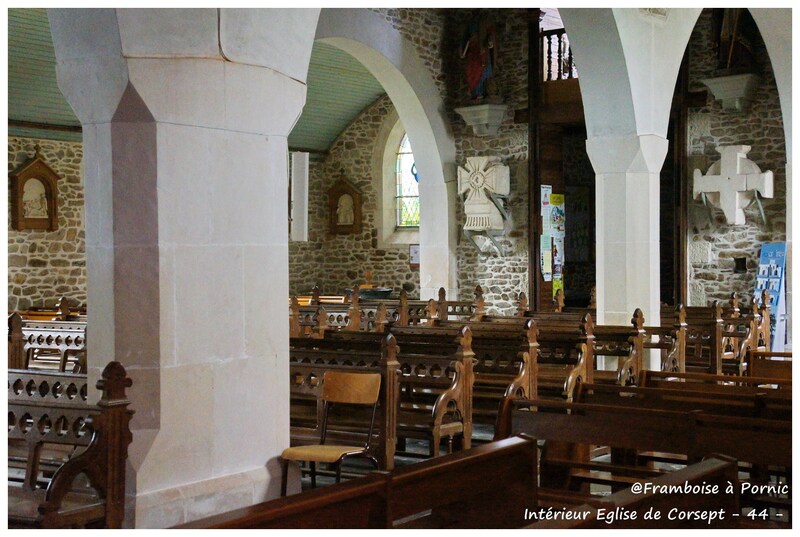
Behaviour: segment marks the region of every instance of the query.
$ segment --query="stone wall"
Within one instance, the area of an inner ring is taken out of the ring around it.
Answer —
[[[41,147],[41,154],[47,163],[61,178],[58,182],[58,229],[54,231],[15,231],[10,229],[10,202],[9,207],[8,256],[8,310],[26,309],[32,306],[52,305],[61,296],[66,296],[78,303],[85,303],[87,298],[83,184],[81,172],[82,143],[11,137],[8,141],[8,168],[10,173],[33,155],[36,143]]]
[[[518,292],[527,291],[528,273],[527,240],[527,124],[515,124],[513,118],[514,108],[524,108],[527,104],[527,9],[483,10],[495,18],[497,37],[496,81],[504,103],[510,106],[497,136],[477,137],[453,109],[469,104],[463,62],[459,54],[464,29],[473,9],[405,9],[374,9],[416,47],[419,56],[442,94],[457,149],[456,163],[462,166],[470,156],[498,156],[511,170],[511,192],[507,206],[511,221],[508,234],[499,241],[504,255],[497,255],[489,245],[480,253],[460,231],[457,252],[457,276],[460,299],[472,299],[475,286],[482,285],[490,312],[512,313]],[[456,215],[459,226],[464,223],[463,205],[459,204]]]
[[[449,10],[443,50],[447,92],[445,102],[455,139],[458,165],[463,165],[468,156],[497,156],[510,168],[511,190],[507,205],[511,220],[508,234],[498,241],[504,253],[500,256],[488,245],[480,253],[462,233],[457,249],[457,274],[461,299],[472,299],[474,286],[479,285],[483,288],[489,311],[502,314],[513,314],[518,293],[528,289],[528,237],[527,233],[528,175],[528,123],[515,124],[513,118],[515,109],[527,107],[527,9],[488,9],[484,12],[494,20],[497,39],[497,59],[495,78],[500,96],[509,108],[496,136],[478,137],[453,110],[458,107],[470,104],[463,63],[459,54],[461,38],[472,11],[465,9]],[[459,204],[457,215],[459,226],[464,222],[463,205]]]
[[[761,200],[768,223],[762,223],[757,206],[745,209],[746,221],[744,225],[728,225],[720,208],[713,208],[712,221],[707,210],[700,200],[689,200],[688,259],[689,305],[704,305],[713,300],[725,300],[733,290],[748,299],[752,297],[755,283],[755,273],[762,243],[786,241],[786,179],[785,174],[786,152],[780,105],[775,79],[763,41],[759,40],[754,44],[760,68],[761,81],[751,108],[745,113],[726,112],[710,94],[706,106],[689,110],[688,146],[690,183],[688,189],[691,196],[693,168],[699,168],[705,173],[710,165],[720,158],[715,148],[719,145],[748,145],[753,148],[747,156],[763,170],[774,171],[775,197]],[[699,19],[689,42],[690,74],[690,90],[705,89],[700,80],[712,76],[717,63],[712,42],[712,23],[710,10],[705,9]],[[746,258],[747,273],[734,274],[734,260],[737,256]]]
[[[472,298],[475,285],[482,285],[491,312],[512,313],[518,292],[527,290],[528,275],[527,236],[527,124],[514,124],[514,109],[527,107],[527,25],[526,10],[488,10],[496,23],[498,57],[496,69],[496,81],[504,103],[510,106],[497,136],[477,137],[452,109],[469,104],[463,61],[459,56],[460,41],[471,9],[374,9],[410,41],[442,94],[457,149],[457,163],[462,166],[469,156],[499,156],[511,170],[511,192],[507,206],[512,218],[508,235],[500,240],[504,255],[499,255],[488,247],[482,254],[461,234],[457,250],[457,273],[460,299]],[[290,243],[290,287],[293,292],[306,292],[316,283],[326,292],[337,293],[363,279],[364,270],[373,269],[375,284],[408,289],[411,297],[419,294],[419,272],[408,267],[408,247],[378,249],[377,244],[377,177],[370,180],[370,159],[376,132],[391,103],[386,99],[371,106],[344,131],[322,163],[312,163],[309,179],[309,241],[305,243]],[[346,172],[364,195],[364,229],[358,236],[332,236],[327,233],[327,207],[326,190]],[[459,204],[457,215],[459,226],[464,222],[463,205]]]
[[[405,289],[413,299],[419,296],[419,269],[410,267],[408,245],[378,248],[378,212],[379,194],[377,181],[381,180],[379,171],[372,169],[372,155],[380,127],[393,108],[390,98],[384,96],[365,109],[342,133],[333,144],[324,160],[311,163],[309,173],[309,189],[308,242],[289,242],[290,294],[307,294],[314,285],[319,285],[323,293],[342,294],[344,289],[363,282],[366,270],[373,271],[373,284],[393,288],[396,294]],[[362,195],[362,231],[356,234],[334,235],[329,233],[328,189],[341,178],[346,178],[358,188]]]

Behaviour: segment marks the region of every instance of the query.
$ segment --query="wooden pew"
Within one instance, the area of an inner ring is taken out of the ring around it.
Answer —
[[[524,328],[526,319],[532,319],[536,321],[538,350],[533,370],[535,382],[531,382],[530,397],[550,397],[571,400],[579,382],[592,378],[592,372],[588,366],[593,363],[593,324],[589,315],[579,316],[572,314],[566,323],[562,314],[543,314],[537,313],[525,318],[484,315],[480,317],[480,321],[471,321],[467,325],[476,330],[507,331],[518,333]],[[454,326],[455,321],[443,321],[436,319],[433,324],[442,327]]]
[[[522,437],[515,437],[386,472],[374,472],[365,477],[254,505],[181,525],[179,529],[245,529],[347,528],[352,529],[373,528],[517,528],[525,525],[524,512],[536,506],[537,443]],[[494,494],[495,490],[502,490],[504,494]]]
[[[738,521],[741,514],[737,465],[736,460],[720,455],[715,455],[690,466],[647,481],[651,486],[645,490],[635,493],[629,488],[604,497],[598,498],[568,510],[559,519],[538,521],[526,529],[575,529],[582,528],[609,529],[726,528],[737,528],[743,525]],[[721,492],[717,494],[689,494],[681,492],[664,492],[672,490],[680,491],[693,486],[700,490],[710,490],[714,487]],[[708,513],[707,518],[696,518],[701,513]],[[725,493],[730,484],[733,488],[733,493]],[[693,519],[685,520],[688,513],[694,514]],[[652,513],[660,513],[657,520]]]
[[[684,412],[537,400],[533,401],[511,400],[505,403],[497,427],[498,435],[525,433],[545,443],[541,465],[540,496],[547,504],[556,506],[583,503],[579,489],[588,490],[589,483],[609,485],[614,490],[626,489],[632,483],[657,476],[661,471],[652,467],[631,466],[573,457],[560,452],[554,458],[548,452],[547,443],[553,441],[575,445],[602,445],[639,452],[657,452],[684,455],[689,464],[714,453],[720,453],[752,465],[752,469],[771,466],[783,468],[787,474],[791,474],[791,421],[712,415],[697,411]]]
[[[370,372],[381,373],[380,401],[376,418],[376,437],[372,440],[373,453],[382,469],[394,468],[394,460],[397,425],[397,408],[400,364],[397,360],[398,347],[395,338],[389,334],[377,345],[372,341],[366,341],[359,345],[355,342],[345,346],[341,342],[321,339],[290,338],[290,420],[292,445],[318,444],[323,410],[321,399],[323,374],[328,370]],[[331,442],[364,442],[370,416],[355,413],[352,417],[352,424],[349,430],[332,430],[327,434]]]
[[[460,301],[448,300],[446,296],[446,291],[443,287],[439,289],[438,293],[437,310],[437,318],[440,320],[451,320],[466,321],[479,319],[485,312],[485,302],[482,289],[479,284],[475,289],[475,296],[472,301],[464,300]]]
[[[321,339],[291,339],[290,343],[293,437],[296,441],[314,442],[318,440],[317,427],[321,410],[318,401],[323,373],[326,368],[381,372],[383,380],[378,422],[379,437],[375,443],[380,452],[375,454],[382,468],[392,468],[395,438],[420,438],[429,441],[431,457],[437,455],[441,439],[446,438],[467,449],[471,446],[473,357],[470,330],[466,328],[456,332],[450,340],[429,342],[404,338],[402,347],[397,348],[397,339],[391,334],[384,339],[384,345],[379,348],[378,334],[334,332]]]
[[[417,438],[429,441],[431,458],[438,455],[440,439],[449,438],[448,449],[453,447],[453,441],[457,442],[456,447],[470,448],[472,439],[472,402],[474,355],[472,348],[472,331],[466,327],[462,327],[448,337],[429,340],[418,337],[414,333],[395,334],[399,345],[398,359],[400,373],[399,380],[397,420],[397,435],[403,445],[406,438]],[[330,338],[337,338],[343,341],[351,341],[355,339],[370,339],[373,335],[331,334]]]
[[[761,303],[759,309],[759,321],[756,332],[753,345],[751,350],[766,351],[771,351],[770,310],[770,296],[769,291],[765,289],[762,293],[761,298]]]
[[[420,317],[420,308],[418,304],[409,305],[406,294],[401,294],[400,301],[364,301],[360,299],[359,288],[355,287],[350,303],[319,305],[302,305],[297,297],[290,297],[290,337],[306,336],[320,338],[326,330],[365,331],[384,333],[388,331],[388,327],[394,324],[418,324],[426,317],[431,308],[426,305],[424,317]]]
[[[686,334],[687,328],[685,307],[680,303],[671,315],[667,316],[663,308],[661,312],[661,322],[659,326],[643,326],[644,336],[644,349],[658,349],[661,353],[661,371],[686,372]]]
[[[14,312],[8,315],[8,369],[25,369],[24,338],[22,331],[22,320],[21,316],[18,312]]]
[[[505,396],[531,398],[535,392],[535,376],[536,357],[538,349],[536,321],[529,319],[519,326],[511,326],[506,329],[499,330],[484,323],[469,323],[472,334],[472,348],[475,358],[473,366],[472,413],[474,423],[495,424],[500,403]],[[460,329],[453,326],[446,327],[429,325],[416,327],[394,327],[390,330],[398,339],[402,348],[406,339],[413,339],[419,341],[426,341],[433,345],[439,345],[441,341],[452,340]]]
[[[770,396],[771,389],[744,387],[725,385],[724,390],[710,391],[684,389],[674,389],[670,386],[680,384],[675,382],[664,384],[658,387],[640,387],[592,384],[581,384],[578,391],[577,402],[598,405],[609,405],[636,408],[688,411],[698,410],[708,414],[751,417],[778,420],[792,420],[791,399]],[[703,385],[695,383],[695,387]]]
[[[387,324],[393,326],[412,326],[423,324],[429,320],[436,316],[437,306],[435,300],[409,300],[407,292],[402,290],[397,300],[391,299],[369,300],[361,299],[360,303],[363,312],[369,318],[371,312],[377,311],[381,304],[385,306],[386,310],[386,314]]]
[[[644,317],[642,311],[637,308],[632,316],[630,327],[623,326],[597,325],[593,326],[593,342],[594,370],[592,377],[594,382],[616,384],[624,386],[635,385],[638,381],[639,372],[643,369],[645,342]],[[606,361],[610,358],[617,361],[615,369],[600,368],[600,359]]]
[[[125,483],[127,448],[132,439],[129,424],[133,411],[129,410],[125,390],[132,383],[118,361],[107,365],[96,387],[103,392],[97,406],[87,404],[86,376],[67,373],[43,373],[26,370],[8,370],[9,444],[9,527],[96,527],[121,528],[124,515]]]
[[[23,311],[17,312],[24,320],[41,321],[60,321],[81,320],[85,321],[87,312],[85,305],[76,307],[72,307],[72,301],[66,297],[62,297],[58,299],[53,307],[33,307]]]
[[[658,371],[644,370],[640,376],[639,385],[643,387],[662,387],[672,389],[684,389],[693,391],[722,392],[733,390],[743,392],[748,389],[752,391],[764,391],[764,388],[773,388],[767,392],[771,397],[791,399],[791,390],[792,384],[791,380],[769,377],[740,376],[728,375],[715,375],[699,373],[678,373]]]
[[[722,309],[721,305],[715,302],[712,308],[700,307],[685,307],[686,338],[685,371],[690,372],[698,372],[722,375],[722,348],[723,332]]]
[[[747,352],[758,339],[760,316],[756,302],[744,313],[739,309],[738,298],[734,293],[726,307],[716,301],[709,307],[686,307],[686,371],[719,374],[732,374],[741,375],[744,370],[744,362]]]
[[[567,306],[565,304],[565,295],[563,289],[559,289],[554,296],[553,299],[554,310],[559,313],[576,312],[582,314],[589,313],[593,316],[596,316],[596,287],[591,287],[589,303],[585,307]]]
[[[748,355],[747,362],[746,375],[759,378],[772,378],[784,380],[791,380],[792,374],[792,352],[751,351]]]
[[[24,369],[43,369],[47,370],[85,372],[86,368],[85,356],[86,348],[86,321],[27,321],[22,319],[15,313],[9,316],[9,367]]]

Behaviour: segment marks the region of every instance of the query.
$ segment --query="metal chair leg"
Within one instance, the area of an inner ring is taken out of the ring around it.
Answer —
[[[281,470],[282,474],[281,479],[281,494],[280,492],[281,497],[285,497],[287,492],[288,467],[288,460],[283,460],[282,458],[281,463]]]
[[[316,463],[312,461],[310,461],[310,468],[311,484],[312,488],[316,488]]]
[[[336,463],[336,477],[335,481],[336,483],[340,483],[341,479],[341,467],[342,461],[340,461]]]

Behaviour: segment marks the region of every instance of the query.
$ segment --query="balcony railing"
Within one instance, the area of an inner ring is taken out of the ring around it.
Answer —
[[[543,81],[563,80],[577,78],[578,74],[573,58],[573,56],[565,30],[562,28],[560,29],[541,31],[544,70],[543,77]]]

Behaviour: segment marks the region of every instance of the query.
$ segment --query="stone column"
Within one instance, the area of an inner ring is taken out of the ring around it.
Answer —
[[[278,494],[280,473],[276,458],[288,444],[288,290],[287,137],[305,102],[305,78],[319,10],[95,10],[51,10],[50,15],[60,88],[82,122],[84,134],[89,322],[89,364],[94,378],[109,360],[121,361],[132,377],[133,443],[129,449],[127,527],[165,527],[265,500]]]
[[[647,324],[658,324],[660,319],[659,194],[660,171],[669,145],[666,139],[655,135],[632,135],[624,137],[595,137],[587,140],[587,152],[596,173],[596,246],[597,324],[628,325],[635,309],[641,308]],[[648,367],[660,368],[660,364],[654,364],[652,358]]]

